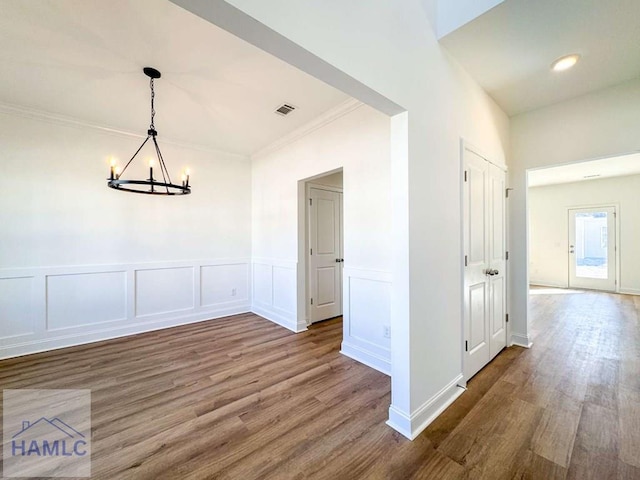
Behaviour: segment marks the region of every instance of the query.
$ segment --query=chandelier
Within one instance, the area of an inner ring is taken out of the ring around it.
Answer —
[[[142,70],[150,79],[151,103],[151,121],[146,138],[122,170],[118,168],[114,159],[111,160],[110,169],[110,176],[108,179],[108,187],[121,191],[157,195],[184,195],[192,193],[189,183],[189,170],[185,170],[182,175],[182,184],[176,184],[172,183],[161,152],[156,139],[158,133],[155,128],[154,121],[155,112],[154,103],[155,94],[154,87],[154,80],[160,78],[161,74],[157,69],[150,67],[146,67]],[[150,159],[148,163],[149,171],[149,178],[145,180],[124,179],[122,176],[141,150],[149,140],[151,138],[154,146],[158,164],[162,178],[154,178],[154,160]]]

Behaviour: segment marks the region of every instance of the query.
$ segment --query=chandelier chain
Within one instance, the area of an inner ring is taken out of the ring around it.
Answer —
[[[155,114],[154,101],[155,96],[154,85],[154,78],[150,78],[151,99],[151,119],[150,128],[151,130],[155,130],[154,121]]]

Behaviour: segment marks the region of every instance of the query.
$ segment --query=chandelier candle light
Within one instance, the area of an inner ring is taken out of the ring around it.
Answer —
[[[154,121],[155,112],[154,103],[155,92],[154,89],[154,80],[161,77],[161,73],[153,67],[146,67],[142,70],[150,79],[151,101],[151,121],[150,126],[147,132],[147,137],[122,170],[116,164],[115,159],[111,159],[110,166],[110,176],[108,179],[108,187],[121,191],[137,193],[161,195],[184,195],[192,193],[189,183],[189,169],[185,170],[182,176],[182,185],[172,183],[162,155],[156,139],[158,133],[155,128]],[[149,178],[145,180],[130,180],[121,178],[126,170],[142,149],[151,138],[154,145],[159,167],[162,177],[162,181],[153,177],[154,160],[150,158],[148,163],[149,169]]]

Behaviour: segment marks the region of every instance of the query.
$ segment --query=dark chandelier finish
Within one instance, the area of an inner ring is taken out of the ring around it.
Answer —
[[[172,183],[156,138],[158,134],[155,128],[154,121],[155,112],[154,103],[155,94],[154,87],[154,80],[161,77],[161,73],[153,67],[146,67],[142,70],[150,79],[151,103],[151,121],[150,126],[147,132],[147,137],[122,170],[118,170],[113,160],[111,161],[110,176],[108,180],[108,186],[116,190],[137,193],[157,195],[184,195],[192,193],[189,183],[189,172],[187,169],[182,176],[182,185]],[[149,160],[149,178],[145,180],[133,180],[123,179],[122,176],[126,170],[142,149],[149,139],[152,139],[157,157],[162,177],[162,181],[153,178],[153,161]]]

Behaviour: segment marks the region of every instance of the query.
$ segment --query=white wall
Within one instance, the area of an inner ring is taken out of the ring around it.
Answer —
[[[344,293],[343,298],[344,324],[343,352],[384,372],[390,372],[390,341],[383,337],[383,325],[390,325],[391,229],[390,131],[389,117],[362,105],[274,152],[253,157],[253,209],[254,311],[295,331],[306,329],[305,306],[296,302],[301,283],[295,280],[300,277],[304,280],[306,249],[300,237],[300,226],[304,224],[306,201],[300,202],[300,192],[304,193],[304,180],[342,167],[342,173],[319,179],[313,183],[336,183],[340,178],[344,193]]]
[[[248,158],[167,144],[158,138],[171,175],[178,177],[185,166],[191,167],[193,194],[183,197],[159,197],[118,192],[107,188],[108,159],[112,154],[123,161],[133,154],[142,140],[24,110],[7,107],[0,109],[0,250],[0,357],[26,353],[91,341],[250,310],[249,286],[251,229],[250,163]]]
[[[640,200],[640,175],[628,176],[530,188],[529,195],[530,255],[530,282],[533,284],[564,287],[568,287],[568,208],[596,206],[618,206],[617,217],[619,236],[619,284],[618,288],[621,293],[631,293],[640,294],[640,219],[640,209],[636,208]]]
[[[640,150],[640,115],[640,79],[621,85],[511,118],[511,150],[509,176],[510,186],[514,189],[509,197],[510,223],[510,238],[511,315],[513,334],[520,343],[529,343],[527,315],[529,274],[527,254],[526,171],[528,169],[620,155]]]
[[[212,22],[253,43],[358,99],[391,115],[392,219],[393,284],[391,294],[392,400],[390,424],[407,436],[413,437],[459,394],[462,368],[462,284],[460,138],[465,138],[495,161],[504,163],[508,134],[509,119],[438,44],[420,0],[396,2],[345,2],[318,0],[295,2],[288,0],[230,0],[226,2],[208,2],[200,0],[172,0]]]

